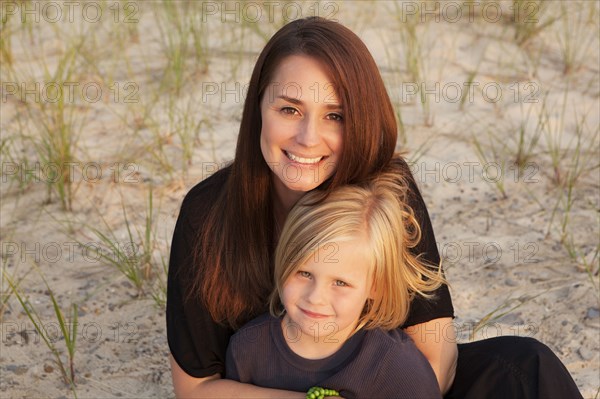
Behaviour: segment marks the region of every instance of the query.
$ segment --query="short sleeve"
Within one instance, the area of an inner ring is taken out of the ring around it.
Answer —
[[[224,182],[224,177],[218,172],[194,187],[186,196],[183,202],[174,232],[171,248],[168,277],[166,318],[168,343],[172,356],[180,367],[189,375],[195,377],[205,377],[219,373],[224,376],[226,348],[233,331],[213,321],[208,311],[197,296],[193,295],[188,298],[187,290],[195,275],[195,267],[202,267],[193,263],[195,246],[199,230],[202,226],[209,208],[209,204],[213,203]]]
[[[440,265],[440,256],[438,251],[433,229],[427,209],[410,169],[404,160],[398,159],[401,169],[407,178],[408,188],[408,204],[414,212],[421,229],[421,239],[417,246],[412,249],[412,253],[416,256],[420,255],[423,260],[432,265]],[[402,327],[404,328],[439,318],[446,317],[454,317],[454,311],[448,287],[447,285],[443,285],[434,292],[434,296],[428,299],[420,296],[416,296],[411,303],[408,317]]]
[[[373,383],[373,397],[388,398],[388,397],[401,398],[427,398],[432,399],[437,398],[442,399],[437,379],[433,370],[429,362],[414,344],[410,338],[406,337],[405,339],[391,346],[387,352],[372,369],[377,369],[377,373]]]

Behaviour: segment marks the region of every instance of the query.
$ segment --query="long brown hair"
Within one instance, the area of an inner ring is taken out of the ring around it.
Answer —
[[[290,22],[273,35],[259,56],[252,74],[244,106],[235,155],[227,182],[218,199],[212,207],[199,237],[195,255],[197,270],[190,294],[200,296],[215,321],[237,328],[246,321],[267,309],[268,298],[273,286],[274,219],[271,195],[273,174],[264,160],[260,147],[261,121],[260,102],[281,61],[291,55],[306,55],[321,61],[333,83],[344,113],[343,150],[335,173],[319,189],[332,190],[341,185],[362,181],[382,170],[392,158],[397,140],[397,127],[392,106],[376,64],[367,48],[357,35],[339,23],[317,17],[310,17]]]

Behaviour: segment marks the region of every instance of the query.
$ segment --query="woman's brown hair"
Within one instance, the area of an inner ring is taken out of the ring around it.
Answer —
[[[195,253],[196,275],[189,295],[199,295],[214,320],[234,328],[267,309],[268,298],[273,288],[273,255],[275,244],[272,198],[272,173],[264,159],[260,147],[261,122],[260,102],[281,61],[291,55],[305,55],[319,60],[326,69],[335,89],[344,113],[343,150],[335,173],[319,189],[329,191],[346,184],[363,181],[383,170],[389,163],[394,153],[397,137],[397,127],[393,109],[377,66],[366,46],[357,35],[339,23],[317,17],[311,17],[290,22],[273,35],[258,57],[250,81],[242,115],[235,156],[226,185],[219,198],[212,207],[199,237]]]

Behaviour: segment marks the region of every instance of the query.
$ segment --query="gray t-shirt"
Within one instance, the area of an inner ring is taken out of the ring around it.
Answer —
[[[226,361],[226,378],[263,387],[305,392],[312,386],[319,386],[339,391],[342,396],[347,399],[358,398],[441,398],[439,387],[434,373],[428,361],[416,347],[408,335],[399,329],[386,332],[380,329],[362,330],[353,335],[336,353],[326,358],[316,360],[303,358],[294,353],[286,343],[281,326],[281,319],[275,318],[268,314],[264,314],[248,323],[232,336],[228,347]]]

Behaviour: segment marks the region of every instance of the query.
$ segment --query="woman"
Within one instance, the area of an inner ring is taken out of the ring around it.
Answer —
[[[422,240],[412,251],[428,263],[438,265],[440,261],[426,207],[405,162],[394,156],[397,128],[392,106],[375,62],[364,44],[354,33],[337,23],[314,17],[290,22],[273,36],[259,56],[250,81],[233,163],[197,185],[186,195],[175,229],[171,251],[167,305],[167,328],[175,393],[181,397],[304,397],[303,393],[264,389],[224,379],[226,349],[231,336],[241,325],[267,310],[268,297],[273,287],[273,252],[281,229],[290,209],[306,192],[316,189],[327,191],[346,184],[363,182],[385,171],[394,171],[408,182],[408,206],[413,210],[421,228]],[[435,300],[414,299],[403,327],[432,366],[442,392],[449,397],[578,397],[577,388],[564,367],[548,348],[532,339],[505,337],[460,346],[459,356],[452,324],[453,310],[447,286],[435,290]]]

